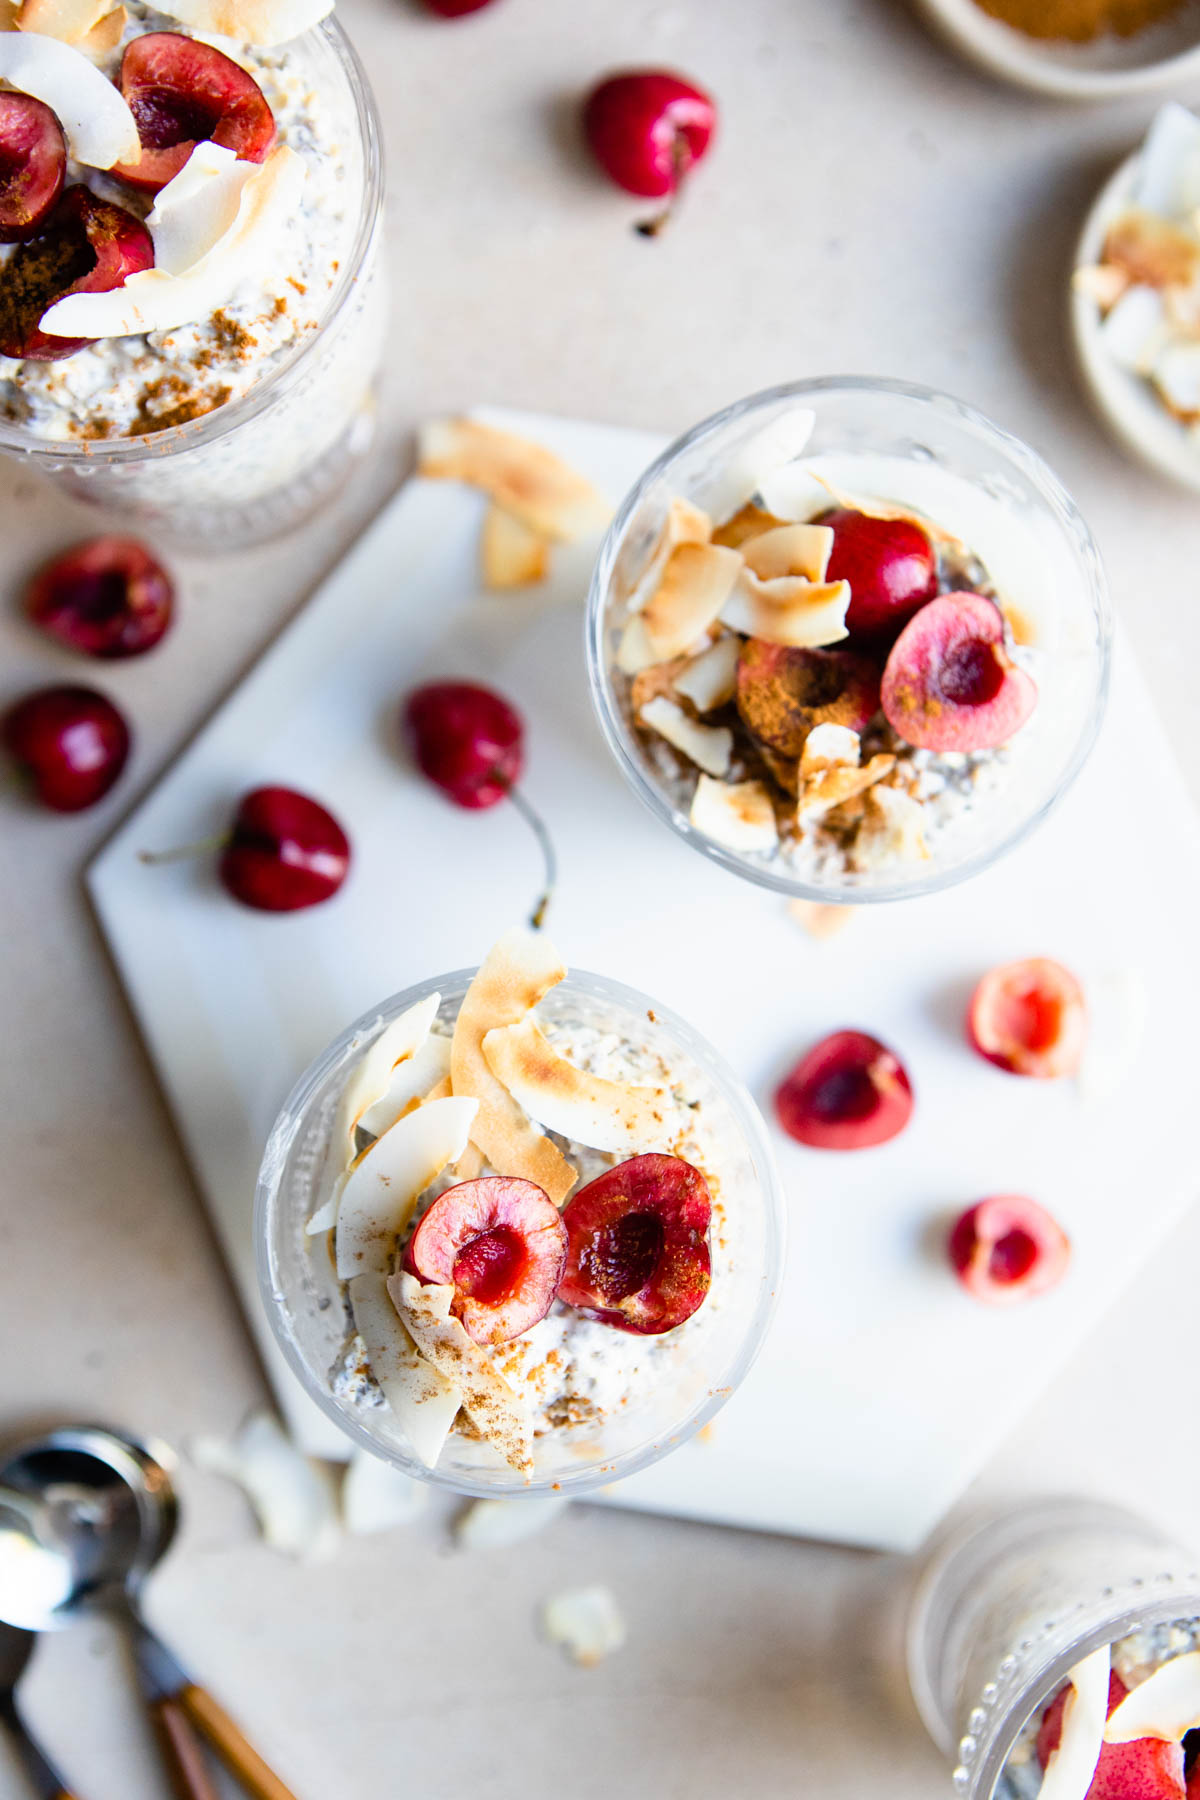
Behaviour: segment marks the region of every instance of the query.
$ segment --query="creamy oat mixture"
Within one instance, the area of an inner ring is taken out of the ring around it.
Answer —
[[[734,1238],[726,1208],[725,1160],[711,1130],[703,1099],[697,1099],[664,1034],[647,1019],[645,1033],[631,1035],[626,1021],[605,1029],[587,1017],[540,1018],[545,1036],[558,1053],[579,1068],[610,1081],[671,1090],[662,1107],[661,1138],[642,1147],[676,1156],[702,1171],[711,1194],[711,1286],[699,1310],[680,1325],[658,1335],[638,1335],[594,1320],[556,1300],[547,1316],[515,1340],[487,1351],[495,1366],[531,1410],[535,1441],[551,1433],[578,1437],[583,1454],[603,1432],[607,1421],[636,1406],[647,1391],[680,1377],[695,1360],[702,1341],[719,1323],[730,1293],[735,1259]],[[331,1391],[343,1405],[371,1412],[387,1404],[371,1373],[366,1345],[354,1329],[345,1283],[347,1344],[329,1373]],[[580,1174],[568,1200],[592,1180],[629,1158],[547,1133]],[[448,1168],[423,1192],[404,1244],[435,1199],[463,1178]],[[454,1433],[479,1435],[461,1412]],[[315,1239],[315,1254],[325,1254],[325,1240]],[[439,1022],[433,1032],[448,1037],[450,1029]],[[485,1161],[481,1173],[497,1173]]]
[[[1110,1650],[1112,1669],[1129,1690],[1137,1688],[1166,1663],[1182,1655],[1200,1649],[1200,1618],[1160,1622],[1143,1628],[1113,1643]],[[1009,1755],[995,1790],[995,1800],[1035,1800],[1043,1784],[1043,1772],[1036,1751],[1037,1740],[1046,1708],[1037,1710],[1025,1724]],[[1185,1755],[1191,1749],[1185,1739]]]
[[[195,419],[244,394],[318,328],[341,266],[351,251],[361,208],[361,167],[351,151],[353,124],[344,98],[323,94],[305,37],[269,50],[196,33],[246,69],[258,83],[275,117],[277,140],[302,156],[307,166],[300,205],[288,220],[265,279],[243,282],[223,307],[201,322],[147,335],[100,340],[56,363],[0,358],[0,414],[46,440],[99,440],[138,436]],[[99,171],[70,163],[67,176],[142,217],[154,199]],[[122,44],[149,31],[184,32],[182,25],[136,0],[128,0],[129,21]],[[110,77],[118,72],[123,45],[99,64]]]

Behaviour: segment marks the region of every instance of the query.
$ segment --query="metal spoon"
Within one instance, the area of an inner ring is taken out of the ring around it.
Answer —
[[[31,1629],[58,1629],[85,1607],[114,1610],[131,1624],[141,1678],[178,1790],[190,1800],[216,1800],[191,1728],[200,1731],[254,1800],[295,1800],[291,1793],[259,1757],[215,1700],[192,1680],[147,1625],[140,1610],[141,1584],[174,1538],[179,1510],[167,1468],[169,1455],[99,1426],[64,1428],[12,1450],[0,1464],[0,1619]]]
[[[35,1641],[33,1633],[0,1623],[0,1724],[7,1733],[11,1743],[39,1800],[72,1800],[65,1781],[50,1762],[25,1725],[16,1703],[15,1688],[32,1652]]]

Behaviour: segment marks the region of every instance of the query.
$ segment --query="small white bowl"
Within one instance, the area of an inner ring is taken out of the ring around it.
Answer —
[[[1082,100],[1098,100],[1123,94],[1161,90],[1200,76],[1200,5],[1193,0],[1176,14],[1128,38],[1105,37],[1088,44],[1075,45],[1035,39],[987,15],[974,0],[916,0],[929,22],[962,54],[998,77],[1044,93]]]
[[[1069,297],[1072,336],[1081,375],[1094,408],[1124,449],[1155,471],[1193,490],[1200,490],[1200,443],[1168,411],[1148,381],[1114,361],[1102,339],[1100,310],[1095,299],[1072,288]],[[1076,249],[1074,268],[1098,263],[1110,222],[1132,203],[1141,156],[1140,148],[1123,161],[1105,184],[1087,216]]]

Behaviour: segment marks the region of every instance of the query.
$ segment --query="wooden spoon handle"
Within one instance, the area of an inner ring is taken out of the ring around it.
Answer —
[[[242,1785],[253,1800],[296,1800],[291,1792],[250,1746],[238,1728],[210,1694],[195,1684],[189,1684],[179,1691],[177,1699],[191,1721],[207,1738],[230,1772]]]
[[[177,1800],[219,1800],[206,1764],[201,1746],[189,1718],[176,1697],[162,1697],[150,1703],[149,1710],[156,1729],[161,1750]]]

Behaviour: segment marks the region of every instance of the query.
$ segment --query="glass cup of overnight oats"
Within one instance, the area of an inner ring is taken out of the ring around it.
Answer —
[[[1054,475],[1032,451],[965,404],[919,386],[839,376],[780,386],[740,401],[682,436],[641,477],[615,516],[593,572],[586,631],[591,694],[608,745],[638,798],[697,851],[756,884],[817,903],[864,904],[930,893],[978,873],[1022,840],[1058,803],[1083,765],[1098,733],[1108,689],[1111,625],[1103,564],[1083,518]]]
[[[543,934],[519,930],[502,937],[478,970],[458,971],[408,989],[351,1026],[302,1077],[284,1106],[265,1151],[257,1195],[256,1233],[263,1300],[287,1359],[314,1400],[354,1441],[413,1476],[472,1495],[579,1494],[651,1465],[707,1422],[747,1374],[769,1325],[783,1268],[783,1197],[762,1120],[739,1079],[689,1025],[645,996],[604,977],[564,969]]]
[[[1064,1800],[1178,1800],[1196,1792],[1200,1774],[1190,1782],[1200,1726],[1200,1562],[1161,1531],[1120,1507],[1082,1499],[1049,1497],[971,1520],[936,1540],[918,1575],[908,1620],[908,1669],[915,1702],[933,1739],[953,1762],[953,1786],[964,1800],[1034,1800],[1040,1792]]]
[[[378,258],[383,181],[380,127],[364,69],[341,28],[304,0],[264,9],[256,0],[226,0],[217,10],[223,32],[244,26],[245,38],[212,35],[213,0],[181,0],[179,8],[197,27],[130,0],[116,42],[69,44],[34,30],[6,34],[23,59],[4,75],[15,89],[24,81],[83,114],[86,128],[66,130],[65,187],[29,235],[0,254],[0,448],[40,469],[77,497],[119,510],[158,531],[221,550],[288,530],[339,490],[371,439],[374,383],[383,344],[384,296]],[[122,114],[133,126],[133,149],[110,161]],[[39,5],[55,28],[54,0],[25,0]],[[41,66],[53,56],[58,65],[47,88]],[[264,17],[272,33],[298,33],[262,43]]]

